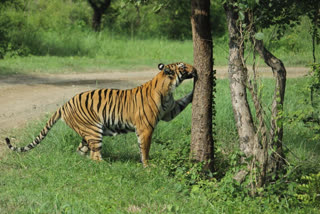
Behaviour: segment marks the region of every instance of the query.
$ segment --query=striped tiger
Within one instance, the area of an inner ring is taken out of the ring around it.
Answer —
[[[16,147],[11,144],[9,138],[5,139],[9,149],[19,152],[24,152],[34,148],[43,140],[51,128],[60,118],[77,133],[82,137],[82,141],[77,149],[78,153],[85,155],[90,151],[90,159],[101,161],[102,136],[113,136],[120,133],[135,132],[138,139],[141,161],[144,167],[147,166],[152,135],[156,125],[160,120],[169,121],[176,117],[188,104],[192,102],[193,90],[186,96],[178,100],[174,100],[173,95],[174,90],[183,80],[192,78],[196,76],[196,69],[191,65],[179,62],[166,65],[160,63],[158,67],[160,71],[153,79],[138,87],[131,89],[124,90],[114,89],[97,89],[81,93],[75,96],[58,109],[48,121],[40,133],[33,142],[24,147]]]

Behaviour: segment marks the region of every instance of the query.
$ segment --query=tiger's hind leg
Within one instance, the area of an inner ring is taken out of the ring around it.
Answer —
[[[82,141],[78,147],[77,150],[78,153],[82,155],[87,155],[89,150],[89,146],[87,142],[83,139],[82,140]]]
[[[141,161],[144,167],[146,167],[148,166],[149,154],[151,143],[152,134],[153,130],[147,129],[146,129],[142,131],[140,130],[136,131],[136,134],[138,138],[138,140],[140,152]]]
[[[100,139],[94,138],[88,139],[87,141],[89,146],[90,152],[90,158],[93,160],[101,161],[103,160],[101,155],[102,143],[102,136]]]

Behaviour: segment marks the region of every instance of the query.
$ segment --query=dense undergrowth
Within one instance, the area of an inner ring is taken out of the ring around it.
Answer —
[[[288,165],[287,171],[280,179],[266,186],[257,197],[249,197],[249,189],[246,182],[239,184],[233,180],[234,173],[242,167],[239,161],[240,153],[238,149],[236,130],[234,124],[227,80],[218,80],[216,105],[217,113],[216,119],[215,172],[204,174],[200,172],[201,165],[189,163],[189,154],[191,122],[191,106],[170,123],[160,122],[155,131],[151,151],[151,159],[150,166],[145,170],[139,162],[139,152],[136,137],[133,133],[114,137],[105,137],[103,148],[103,157],[105,161],[97,163],[79,155],[74,151],[81,140],[75,133],[62,122],[58,122],[50,132],[45,140],[35,149],[25,154],[19,154],[8,151],[4,159],[0,159],[0,187],[0,213],[7,213],[127,213],[195,213],[234,213],[250,213],[254,212],[275,213],[319,213],[319,197],[320,145],[315,136],[302,122],[293,124],[289,122],[285,122],[284,143]],[[305,95],[298,89],[307,85],[308,79],[304,78],[288,80],[285,108],[286,112],[296,111],[305,107],[300,101]],[[24,145],[30,142],[39,132],[43,126],[45,120],[30,123],[26,129],[13,131],[10,137],[16,136],[15,144]],[[272,79],[263,79],[266,106],[271,99],[272,91]],[[193,84],[187,83],[177,89],[178,98],[190,90]]]

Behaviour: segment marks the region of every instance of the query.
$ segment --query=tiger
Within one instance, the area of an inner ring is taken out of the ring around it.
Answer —
[[[16,147],[11,144],[8,136],[5,140],[9,149],[19,152],[26,152],[36,147],[46,136],[49,131],[60,118],[83,139],[77,149],[78,153],[85,155],[90,151],[90,156],[91,160],[102,161],[101,153],[103,136],[116,136],[114,135],[130,132],[135,132],[138,140],[140,155],[140,160],[145,168],[148,164],[152,134],[157,124],[160,120],[169,122],[187,107],[186,106],[192,102],[194,89],[181,99],[175,100],[173,96],[174,91],[185,79],[191,79],[196,77],[196,70],[192,65],[181,62],[164,65],[163,63],[158,64],[159,73],[151,80],[135,88],[122,90],[120,89],[97,89],[84,92],[76,95],[64,104],[53,114],[37,137],[31,143],[24,147]]]

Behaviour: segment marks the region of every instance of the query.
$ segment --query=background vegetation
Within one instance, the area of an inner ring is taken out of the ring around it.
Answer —
[[[216,99],[216,172],[212,174],[200,173],[201,166],[189,163],[191,111],[190,107],[170,123],[161,122],[154,133],[151,154],[151,167],[143,169],[139,163],[138,146],[134,134],[125,135],[104,139],[103,155],[105,162],[97,164],[74,153],[80,138],[61,121],[57,124],[38,148],[25,155],[10,153],[0,160],[0,213],[128,213],[132,212],[153,213],[194,213],[194,209],[201,213],[250,213],[254,212],[279,213],[319,213],[320,175],[319,113],[317,105],[308,100],[312,86],[317,93],[319,76],[288,80],[285,104],[284,141],[288,166],[286,174],[276,182],[269,185],[268,190],[254,198],[249,196],[246,183],[240,184],[233,181],[233,174],[241,167],[237,135],[233,117],[229,90],[227,80],[218,80]],[[175,61],[193,62],[192,49],[189,1],[165,1],[171,3],[161,5],[158,1],[143,2],[137,5],[125,0],[113,1],[102,21],[102,30],[97,33],[91,29],[92,10],[86,0],[2,0],[0,6],[0,75],[36,72],[79,72],[106,71],[110,69],[137,69],[153,67],[160,62],[169,63]],[[276,25],[264,31],[264,41],[272,52],[283,61],[286,66],[305,66],[312,62],[311,24],[307,17],[302,17],[299,25],[288,27],[284,34],[279,34]],[[228,44],[224,11],[219,1],[211,1],[212,26],[213,28],[215,65],[227,66]],[[32,140],[43,126],[45,119],[41,122],[31,122],[26,129],[12,131],[11,136],[15,136],[22,145]],[[273,81],[269,79],[262,79],[262,86],[264,106],[269,106],[273,91]],[[179,97],[191,90],[192,84],[187,84],[178,88],[177,95]],[[318,60],[320,55],[316,52]]]
[[[4,72],[3,67],[15,69],[15,60],[32,65],[36,61],[59,66],[61,59],[67,64],[84,64],[83,61],[90,65],[97,64],[102,66],[114,68],[118,67],[141,67],[157,65],[159,61],[170,63],[172,59],[181,60],[191,63],[193,60],[192,49],[189,0],[177,1],[164,1],[169,4],[159,6],[159,2],[150,0],[148,4],[139,4],[139,13],[137,12],[136,5],[126,0],[112,2],[102,20],[102,32],[94,32],[91,28],[92,10],[86,0],[55,0],[51,1],[39,0],[35,1],[27,0],[4,1],[0,5],[0,52],[0,57],[4,58],[0,63],[0,73]],[[310,20],[306,17],[301,19],[301,24],[293,28],[288,28],[285,32],[280,34],[276,25],[266,30],[264,39],[268,48],[288,66],[300,65],[305,66],[312,61],[312,44],[310,32],[311,28]],[[222,5],[219,1],[212,1],[211,11],[212,17],[212,31],[214,39],[214,51],[215,65],[227,65],[228,53],[226,24],[224,12]],[[317,50],[317,57],[320,56]]]

